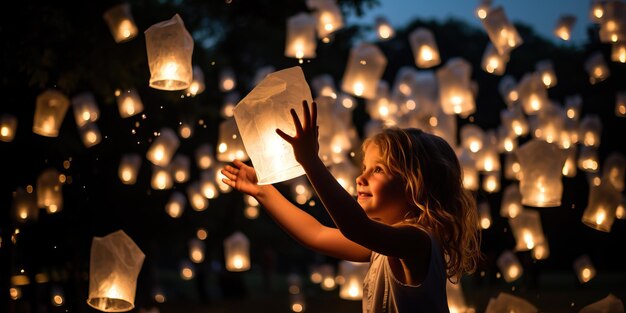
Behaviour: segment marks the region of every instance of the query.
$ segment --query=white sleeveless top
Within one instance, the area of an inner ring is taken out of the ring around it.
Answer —
[[[363,313],[416,313],[420,312],[437,313],[449,313],[446,291],[446,274],[442,250],[438,242],[428,233],[431,243],[431,255],[427,274],[422,284],[415,286],[402,283],[394,276],[388,261],[388,257],[372,251],[370,266],[364,281],[363,292]]]

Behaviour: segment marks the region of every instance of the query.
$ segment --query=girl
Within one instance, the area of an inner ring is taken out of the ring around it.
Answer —
[[[446,279],[458,281],[461,275],[475,271],[480,253],[480,240],[475,200],[463,189],[460,165],[453,150],[442,138],[414,129],[389,128],[363,142],[363,171],[357,178],[357,197],[356,201],[332,176],[318,156],[317,106],[313,101],[311,111],[305,100],[303,104],[304,120],[302,124],[295,111],[291,110],[297,133],[292,137],[277,129],[277,134],[292,145],[296,159],[303,167],[309,180],[337,228],[327,227],[291,203],[271,185],[258,185],[254,169],[237,160],[222,171],[225,183],[256,198],[283,229],[304,246],[333,257],[358,262],[371,262],[364,284],[363,312],[449,312],[446,293]]]

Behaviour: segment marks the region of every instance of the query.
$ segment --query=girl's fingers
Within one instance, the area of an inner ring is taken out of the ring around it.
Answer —
[[[231,181],[236,181],[238,176],[231,172],[223,170],[220,171],[220,172]]]
[[[243,168],[241,167],[246,166],[243,162],[237,159],[235,159],[234,161],[233,159],[233,164],[238,168]]]
[[[291,144],[294,138],[285,133],[281,130],[280,129],[276,129],[276,133],[282,138],[286,141]]]
[[[303,107],[304,117],[304,123],[303,127],[308,130],[310,127],[311,119],[311,115],[308,104],[306,100],[305,99],[302,103]]]
[[[292,116],[296,130],[296,134],[301,134],[303,131],[303,127],[301,123],[297,114],[294,109],[291,109],[290,112]]]
[[[312,104],[312,112],[311,123],[310,127],[316,127],[316,129],[318,128],[317,123],[317,105],[315,101],[313,101]]]
[[[222,182],[230,186],[231,187],[235,188],[235,182],[226,178],[222,178]]]

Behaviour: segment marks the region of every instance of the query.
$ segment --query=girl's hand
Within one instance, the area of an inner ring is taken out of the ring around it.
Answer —
[[[300,164],[304,164],[308,163],[318,156],[319,146],[318,140],[317,111],[317,107],[316,102],[312,102],[312,107],[310,111],[307,101],[303,101],[304,123],[301,123],[297,114],[293,108],[290,112],[293,118],[296,131],[294,138],[288,135],[280,129],[276,129],[277,134],[292,145],[296,159]]]
[[[227,178],[222,178],[222,182],[230,186],[239,191],[254,197],[258,196],[260,192],[260,189],[254,168],[245,164],[239,160],[235,159],[233,162],[233,166],[227,165],[220,171]]]

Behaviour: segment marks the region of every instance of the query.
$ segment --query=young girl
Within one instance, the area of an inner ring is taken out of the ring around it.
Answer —
[[[364,141],[363,171],[356,179],[358,195],[356,201],[331,175],[318,156],[317,107],[313,101],[311,111],[305,100],[303,104],[304,120],[302,124],[295,110],[291,112],[297,132],[293,138],[280,130],[276,132],[293,147],[296,160],[302,165],[309,180],[337,228],[327,227],[291,203],[271,185],[258,185],[254,169],[237,160],[222,171],[225,183],[256,198],[283,229],[304,246],[333,257],[358,262],[371,262],[364,284],[363,312],[449,312],[446,293],[446,279],[458,280],[462,274],[475,271],[480,253],[480,239],[475,201],[462,187],[461,168],[454,152],[444,140],[437,136],[425,133],[418,129],[387,129]]]

